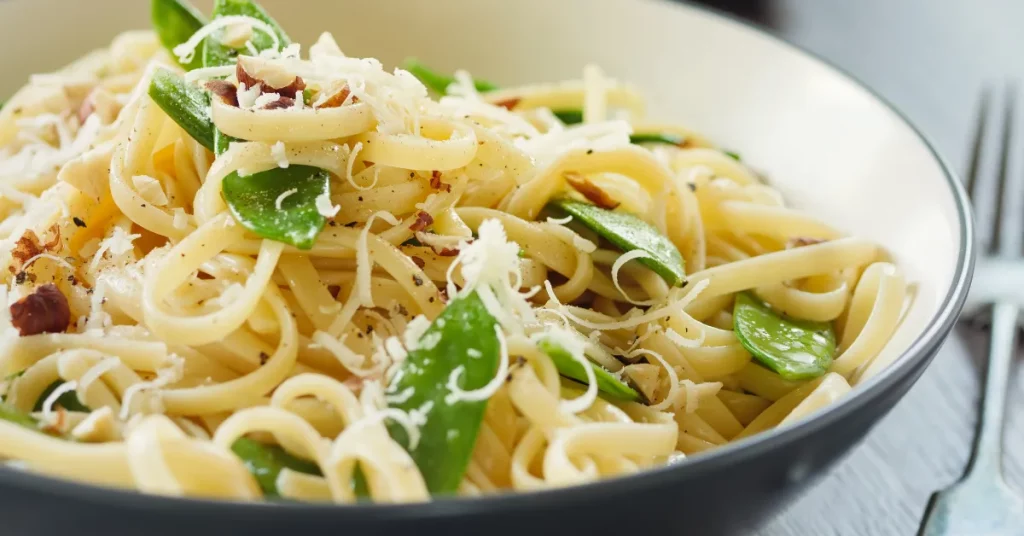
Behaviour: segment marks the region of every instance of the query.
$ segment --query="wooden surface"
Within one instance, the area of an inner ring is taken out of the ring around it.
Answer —
[[[741,0],[708,0],[766,23],[777,34],[824,57],[874,88],[910,118],[960,173],[966,166],[977,102],[983,85],[1002,85],[1007,79],[1024,76],[1024,39],[1019,30],[1019,21],[1024,20],[1024,2],[1013,0],[781,0],[761,2]],[[848,458],[759,534],[765,536],[914,535],[931,492],[956,481],[966,464],[972,438],[987,339],[986,333],[960,327],[911,391]],[[1012,382],[1004,464],[1008,480],[1020,490],[1024,485],[1024,376],[1016,365]],[[1024,173],[1024,150],[1014,151],[1013,173]],[[1020,134],[1014,146],[1024,148]],[[1017,120],[1018,132],[1024,132],[1024,124]]]

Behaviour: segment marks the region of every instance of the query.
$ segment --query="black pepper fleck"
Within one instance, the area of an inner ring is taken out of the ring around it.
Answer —
[[[586,152],[587,155],[590,155],[594,153],[594,150],[592,149],[588,149]]]
[[[694,183],[687,183],[687,187],[689,188],[691,192],[695,192],[697,188],[696,184]]]
[[[74,218],[73,216],[73,221],[76,226],[84,228],[86,227],[86,223],[80,218],[76,216]]]
[[[270,356],[266,353],[264,352],[260,352],[259,357],[260,364],[261,366],[265,364],[268,360]]]
[[[416,286],[421,286],[424,284],[422,278],[418,275],[413,275],[412,278]]]

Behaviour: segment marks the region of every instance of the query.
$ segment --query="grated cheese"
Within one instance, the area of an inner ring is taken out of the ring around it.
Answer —
[[[264,107],[268,105],[281,99],[281,95],[277,93],[271,92],[260,94],[253,102],[252,107],[259,109]],[[255,86],[253,87],[257,88],[260,86]]]
[[[236,91],[236,95],[240,108],[245,109],[252,109],[255,105],[261,94],[261,89],[260,85],[256,85],[248,89],[244,83],[240,83]]]
[[[273,49],[280,49],[280,41],[272,26],[261,20],[246,16],[235,15],[218,17],[195,32],[189,39],[173,48],[172,52],[182,64],[190,63],[194,58],[196,49],[203,40],[222,28],[228,28],[232,26],[242,24],[261,31],[270,37],[273,42]]]
[[[278,141],[270,147],[271,156],[273,157],[279,168],[288,168],[290,164],[287,158],[287,154],[285,146],[282,141]]]
[[[495,331],[499,344],[499,367],[495,377],[480,389],[469,391],[463,390],[458,384],[459,379],[465,371],[464,366],[455,367],[450,375],[446,386],[449,392],[445,397],[445,404],[452,405],[460,401],[480,401],[487,400],[491,397],[504,385],[510,367],[507,343],[506,339],[499,326],[495,326]]]
[[[128,234],[121,226],[115,226],[112,231],[110,236],[100,242],[99,248],[96,252],[90,266],[90,271],[95,272],[98,264],[104,257],[104,253],[109,252],[114,259],[134,249],[133,241],[141,237],[141,234]]]
[[[329,193],[325,192],[315,198],[315,206],[319,214],[327,218],[333,218],[341,209],[340,205],[332,205]]]
[[[278,196],[275,200],[275,208],[278,210],[282,210],[282,205],[284,200],[288,197],[298,192],[296,188],[291,189],[287,190]]]
[[[168,357],[172,364],[168,367],[158,370],[156,376],[153,380],[140,382],[130,385],[124,392],[122,396],[122,406],[118,417],[122,420],[127,419],[131,411],[132,399],[144,390],[153,390],[162,388],[170,384],[181,380],[184,375],[184,368],[185,360],[171,353]],[[157,407],[144,408],[150,411],[162,412],[162,407],[159,407],[159,401],[155,401]]]
[[[646,258],[651,258],[650,254],[643,250],[635,249],[620,256],[616,259],[611,268],[611,274],[614,286],[619,293],[630,303],[635,305],[646,306],[653,305],[656,300],[634,300],[624,291],[619,282],[619,272],[630,260]]]
[[[74,379],[63,383],[56,388],[51,393],[43,402],[42,409],[43,418],[48,422],[54,422],[56,418],[53,407],[59,398],[66,393],[71,392],[76,390],[78,384]]]
[[[115,357],[108,357],[99,361],[82,375],[79,380],[79,391],[85,393],[90,385],[104,374],[116,368],[121,362],[119,358]]]

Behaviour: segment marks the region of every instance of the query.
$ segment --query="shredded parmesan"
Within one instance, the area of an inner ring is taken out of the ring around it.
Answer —
[[[172,51],[182,64],[190,63],[194,58],[196,49],[203,40],[220,29],[242,24],[261,31],[270,37],[273,42],[273,49],[280,49],[280,41],[273,27],[261,20],[246,16],[233,15],[218,17],[198,30],[186,41],[174,47]]]
[[[278,210],[282,210],[282,205],[284,200],[288,197],[298,192],[297,188],[293,188],[285,191],[276,198],[275,203],[275,208]]]
[[[341,209],[340,205],[333,205],[328,192],[326,192],[319,195],[315,198],[315,206],[319,214],[327,218],[333,218]]]
[[[653,304],[656,300],[635,300],[626,293],[621,286],[619,280],[619,273],[626,263],[633,259],[651,258],[651,255],[645,251],[640,249],[634,249],[618,257],[613,264],[611,268],[611,274],[614,286],[619,293],[630,303],[635,305],[648,306]]]
[[[464,366],[455,367],[450,375],[446,386],[449,392],[445,397],[446,404],[452,405],[460,401],[480,401],[487,400],[495,394],[505,382],[510,367],[507,342],[499,326],[495,326],[495,332],[499,345],[499,367],[495,377],[480,389],[469,391],[463,390],[458,384],[459,379],[465,372]]]
[[[585,328],[605,331],[610,330],[634,328],[639,326],[671,315],[675,312],[683,310],[688,305],[695,300],[698,296],[709,284],[709,280],[703,280],[694,285],[685,295],[678,299],[668,301],[665,305],[650,309],[646,313],[623,320],[599,323],[589,321],[571,312],[572,306],[564,305],[559,302],[549,281],[545,280],[544,285],[550,299],[560,309],[562,313],[574,323]]]
[[[65,259],[48,253],[39,253],[26,261],[22,266],[22,270],[26,269],[37,260],[41,258],[45,258],[56,262],[71,271],[74,271],[74,267]]]
[[[184,374],[184,359],[173,355],[168,357],[170,357],[172,364],[168,367],[157,371],[157,375],[153,380],[140,382],[130,385],[124,392],[122,398],[122,406],[119,415],[119,419],[126,420],[131,412],[133,398],[143,391],[160,389],[170,384],[181,380]],[[151,407],[143,409],[163,412],[161,407]],[[159,401],[154,400],[155,404],[159,405]]]
[[[287,154],[284,142],[278,141],[271,146],[271,155],[279,168],[288,168],[290,164],[287,158]]]
[[[71,380],[63,383],[53,390],[49,396],[44,401],[42,407],[42,413],[47,422],[55,422],[56,418],[53,407],[57,401],[63,394],[74,391],[77,389],[78,382]]]
[[[268,105],[281,99],[281,95],[273,92],[260,94],[253,102],[252,107],[257,109],[262,108]]]
[[[261,88],[258,84],[248,89],[244,83],[240,83],[236,91],[236,95],[240,108],[245,109],[252,109],[256,104],[261,92]]]

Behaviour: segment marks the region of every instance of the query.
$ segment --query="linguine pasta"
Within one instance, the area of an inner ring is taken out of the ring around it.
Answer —
[[[897,327],[907,289],[902,275],[876,244],[848,235],[791,207],[755,171],[689,129],[647,122],[640,93],[589,65],[580,80],[497,89],[459,72],[436,93],[431,73],[385,68],[375,59],[346,57],[329,33],[303,52],[257,12],[202,20],[169,51],[151,32],[129,32],[57,73],[34,76],[0,111],[0,260],[2,270],[0,334],[0,458],[24,470],[157,494],[254,500],[269,497],[344,503],[425,501],[438,494],[476,495],[573,485],[644,470],[808,417],[880,368],[873,360]],[[204,97],[194,124],[169,109],[160,80],[177,81]],[[238,50],[221,66],[211,61],[216,48]]]

